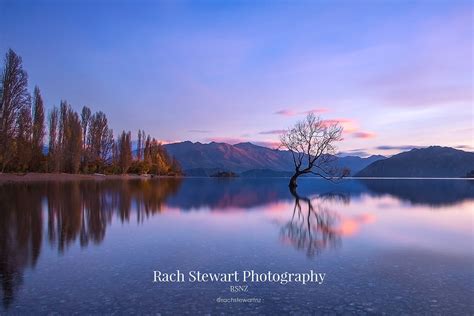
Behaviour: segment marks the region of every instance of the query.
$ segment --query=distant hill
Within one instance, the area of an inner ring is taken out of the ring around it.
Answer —
[[[451,177],[465,177],[468,172],[474,169],[474,152],[467,152],[448,147],[432,146],[431,147],[419,149],[413,149],[409,151],[398,154],[386,159],[375,161],[355,175],[358,177],[438,177],[442,178]]]
[[[288,170],[292,162],[291,157],[284,152],[254,145],[250,143],[242,143],[234,145],[213,142],[206,144],[197,142],[193,143],[187,140],[186,142],[167,144],[165,147],[169,154],[175,157],[181,164],[183,169],[217,169],[241,172],[252,169],[259,169]]]
[[[341,168],[349,168],[351,172],[349,176],[352,176],[372,163],[376,161],[382,160],[387,158],[387,157],[380,155],[373,155],[366,158],[364,158],[356,156],[349,156],[339,157],[337,161],[337,165]]]
[[[184,171],[187,175],[200,176],[208,176],[217,171],[230,171],[238,173],[253,171],[241,176],[281,176],[281,171],[290,172],[294,169],[292,157],[290,152],[281,150],[277,150],[255,145],[251,143],[241,143],[234,145],[223,143],[212,142],[207,144],[196,142],[184,141],[186,142],[174,143],[165,145],[166,150],[180,162]],[[363,158],[355,156],[340,157],[337,161],[337,166],[349,168],[353,175],[375,161],[386,157],[381,156],[372,156],[367,158]]]

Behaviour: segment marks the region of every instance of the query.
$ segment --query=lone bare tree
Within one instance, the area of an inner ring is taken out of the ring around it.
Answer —
[[[291,128],[281,135],[281,145],[291,152],[295,168],[294,174],[291,178],[289,184],[290,189],[295,190],[297,186],[297,178],[304,174],[313,174],[327,179],[331,179],[335,177],[341,177],[348,174],[348,170],[341,170],[336,166],[335,161],[337,159],[335,143],[341,140],[343,128],[337,122],[333,123],[325,121],[311,113],[309,113],[306,118],[298,122]]]

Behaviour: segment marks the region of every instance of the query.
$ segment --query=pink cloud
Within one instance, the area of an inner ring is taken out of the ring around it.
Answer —
[[[356,138],[367,139],[375,138],[376,136],[376,134],[372,132],[362,131],[358,131],[360,132],[356,132],[352,135]]]
[[[376,137],[376,133],[365,131],[360,131],[358,122],[356,120],[348,118],[335,118],[333,119],[328,119],[322,120],[323,126],[328,126],[336,124],[340,125],[343,129],[343,134],[352,134],[356,138],[368,139]],[[263,131],[258,134],[274,134],[276,135],[284,133],[287,130],[271,130],[267,131]],[[297,113],[292,115],[307,113],[318,111],[327,111],[324,109],[314,109],[309,111],[301,112],[292,112],[288,110],[285,110],[286,115],[291,115],[288,113]]]
[[[346,133],[353,133],[357,131],[358,127],[358,125],[356,121],[351,119],[343,118],[339,118],[335,119],[331,119],[325,120],[322,121],[324,125],[329,126],[329,125],[338,124],[343,127],[343,132]]]

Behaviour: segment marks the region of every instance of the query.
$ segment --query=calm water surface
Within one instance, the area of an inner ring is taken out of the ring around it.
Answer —
[[[179,311],[193,313],[249,312],[262,313],[298,312],[303,313],[401,313],[474,314],[474,238],[473,227],[474,205],[474,181],[462,180],[346,180],[336,184],[316,179],[301,179],[297,198],[288,192],[287,179],[232,179],[191,178],[147,180],[56,182],[0,185],[0,313],[24,314],[59,313],[171,313]],[[305,272],[311,269],[328,274],[322,285],[250,283],[248,293],[230,293],[227,283],[186,284],[157,284],[152,282],[153,270],[176,271],[228,272],[247,270],[283,272]],[[216,303],[216,297],[261,298],[262,303]]]

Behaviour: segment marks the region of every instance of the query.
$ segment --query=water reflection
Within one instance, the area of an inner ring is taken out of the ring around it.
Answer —
[[[47,239],[50,245],[57,247],[60,254],[78,239],[82,248],[91,243],[99,244],[104,238],[107,226],[111,223],[114,216],[122,222],[128,222],[131,217],[131,210],[135,210],[137,220],[142,221],[149,216],[161,212],[167,198],[178,191],[181,179],[168,179],[164,181],[109,181],[55,182],[0,185],[0,281],[2,285],[3,299],[3,305],[8,309],[18,288],[22,284],[23,270],[27,267],[34,267],[41,251],[43,223],[45,215],[42,209],[42,203],[46,203]]]
[[[155,214],[170,209],[186,212],[193,210],[227,213],[234,210],[245,211],[260,211],[270,209],[272,205],[281,204],[284,208],[282,213],[288,216],[280,223],[280,240],[305,253],[309,257],[315,257],[324,250],[341,246],[343,236],[354,234],[360,225],[374,220],[372,215],[348,215],[349,208],[367,196],[380,200],[385,195],[412,205],[428,206],[428,209],[449,205],[455,205],[474,199],[474,181],[396,180],[378,180],[344,181],[338,184],[312,179],[302,179],[297,192],[289,192],[286,179],[177,179],[172,178],[148,180],[54,182],[0,185],[0,278],[4,308],[10,306],[23,281],[23,271],[29,267],[34,268],[38,261],[43,244],[50,244],[60,255],[75,243],[84,248],[91,244],[99,244],[105,239],[107,229],[113,221],[128,222],[135,219],[140,224]],[[343,206],[344,210],[338,209],[336,205]]]
[[[294,205],[292,217],[281,229],[280,234],[281,238],[284,243],[288,243],[297,249],[305,251],[308,257],[312,258],[318,255],[326,248],[335,248],[339,246],[341,242],[341,238],[340,234],[336,228],[337,223],[339,219],[338,214],[322,204],[322,199],[338,199],[342,196],[338,195],[328,194],[318,200],[314,201],[309,197],[299,195],[295,189],[290,191],[294,199]],[[346,202],[350,201],[346,198]]]
[[[48,238],[51,244],[57,245],[59,252],[63,251],[69,244],[74,242],[79,237],[81,246],[86,246],[91,242],[97,244],[101,242],[105,236],[106,228],[111,222],[114,215],[122,222],[130,221],[132,209],[136,212],[137,221],[142,221],[151,215],[161,212],[167,197],[177,192],[181,181],[180,179],[168,179],[164,181],[117,181],[49,183],[45,185],[46,189],[44,193],[48,204]]]
[[[307,178],[301,180],[298,189],[298,193],[303,196],[335,196],[341,199],[359,198],[367,194],[374,197],[389,195],[411,204],[425,205],[433,207],[454,205],[465,201],[474,199],[474,180],[425,180],[391,179],[351,180],[334,183],[322,180]],[[183,182],[178,194],[172,197],[167,201],[167,205],[186,211],[206,208],[217,211],[224,211],[228,209],[242,209],[249,210],[260,206],[264,206],[277,201],[293,201],[293,197],[289,191],[286,178],[228,179],[216,179],[212,182],[205,178],[190,178]]]
[[[439,180],[417,179],[365,179],[360,181],[365,185],[372,196],[378,196],[386,194],[390,195],[414,205],[427,205],[433,207],[447,206],[460,203],[466,200],[474,199],[474,180]]]
[[[28,266],[35,267],[41,250],[42,236],[42,225],[41,206],[42,196],[39,192],[39,188],[33,188],[29,186],[18,186],[11,191],[4,186],[0,186],[0,279],[3,295],[3,303],[6,308],[11,304],[15,292],[22,282],[23,277],[22,270]]]

